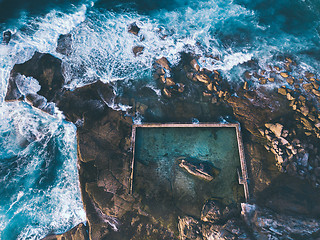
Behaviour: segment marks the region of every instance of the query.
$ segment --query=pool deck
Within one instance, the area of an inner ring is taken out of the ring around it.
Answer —
[[[204,123],[194,124],[186,123],[188,124],[182,123],[145,123],[143,124],[137,124],[133,125],[132,130],[132,135],[131,139],[133,156],[131,164],[131,172],[129,181],[129,193],[132,194],[133,192],[134,167],[135,161],[135,147],[136,129],[139,128],[171,128],[169,127],[176,128],[181,127],[188,128],[188,127],[192,128],[197,127],[222,128],[235,128],[236,132],[238,147],[240,159],[241,171],[241,176],[238,171],[238,176],[239,184],[243,185],[244,189],[245,199],[247,203],[250,198],[248,184],[248,179],[249,181],[248,175],[243,146],[241,132],[240,124],[236,123],[227,123],[223,124],[219,123]]]

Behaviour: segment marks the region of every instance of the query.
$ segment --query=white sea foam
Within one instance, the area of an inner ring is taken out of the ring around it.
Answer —
[[[75,128],[73,124],[65,122],[61,119],[51,116],[31,107],[24,103],[13,102],[1,104],[0,119],[1,149],[0,162],[3,172],[0,173],[0,182],[3,186],[0,193],[5,200],[7,195],[12,196],[6,202],[5,206],[0,207],[0,225],[1,231],[0,238],[7,239],[10,229],[18,224],[19,228],[23,227],[19,234],[15,231],[11,234],[17,234],[17,239],[38,239],[51,232],[62,232],[85,220],[85,214],[82,205],[79,186],[76,161],[76,149]],[[17,136],[29,142],[28,146],[15,144]],[[8,175],[2,175],[7,171]],[[10,160],[14,156],[14,161]]]

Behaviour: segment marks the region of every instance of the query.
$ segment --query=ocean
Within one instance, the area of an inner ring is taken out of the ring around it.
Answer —
[[[243,75],[252,59],[259,69],[268,69],[269,65],[279,65],[283,56],[293,58],[299,65],[299,69],[292,74],[297,77],[305,71],[318,72],[320,61],[320,0],[186,0],[158,1],[154,0],[88,1],[83,0],[73,1],[29,1],[13,0],[0,2],[0,26],[1,32],[8,30],[12,31],[12,38],[8,45],[0,44],[0,184],[0,239],[6,240],[17,239],[40,239],[48,234],[64,232],[81,222],[85,222],[85,214],[82,205],[78,180],[76,146],[76,127],[71,123],[65,121],[62,113],[57,108],[53,117],[24,103],[5,102],[4,99],[11,69],[18,63],[22,63],[31,58],[35,51],[52,54],[62,60],[65,71],[65,88],[72,89],[100,80],[106,83],[119,82],[123,85],[142,82],[153,90],[160,96],[161,92],[152,78],[152,65],[156,59],[164,56],[174,65],[179,63],[182,51],[201,56],[198,60],[200,66],[212,70],[219,70],[225,79],[235,86],[240,86],[244,80]],[[66,56],[56,52],[56,48],[59,35],[71,33],[72,41],[72,54]],[[128,32],[128,25],[135,22],[140,29],[138,37]],[[131,49],[136,46],[144,47],[143,53],[135,58]],[[278,83],[268,82],[265,87],[274,88]],[[124,94],[119,86],[114,92],[119,95]],[[112,106],[117,109],[125,109],[125,106]]]

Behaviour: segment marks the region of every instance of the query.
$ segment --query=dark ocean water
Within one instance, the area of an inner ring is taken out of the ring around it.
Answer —
[[[8,45],[0,45],[0,182],[3,187],[0,191],[0,239],[39,239],[49,233],[62,232],[85,220],[78,183],[76,156],[75,126],[64,121],[61,113],[57,110],[55,116],[48,116],[42,112],[34,110],[26,104],[4,103],[4,97],[10,71],[14,64],[26,61],[37,51],[50,53],[62,59],[65,68],[66,87],[72,89],[95,81],[99,79],[105,82],[133,80],[137,82],[142,80],[159,95],[160,93],[152,79],[151,67],[154,60],[162,56],[166,56],[173,65],[180,61],[180,52],[185,51],[201,55],[199,62],[201,67],[220,70],[225,78],[235,84],[241,84],[247,61],[254,59],[259,67],[266,69],[269,64],[276,65],[279,61],[279,56],[290,56],[299,63],[300,69],[294,76],[305,71],[318,72],[320,56],[320,0],[314,0],[188,0],[160,1],[156,0],[116,1],[24,1],[0,1],[0,31],[10,30],[13,34],[12,39]],[[72,33],[72,54],[68,57],[60,54],[55,51],[59,34]],[[140,34],[144,36],[144,41],[127,32],[127,26],[134,21],[141,29]],[[138,57],[133,57],[132,48],[138,45],[145,46],[143,54]],[[267,87],[273,88],[276,83],[268,83]],[[220,60],[215,60],[210,56],[219,56]],[[30,88],[37,89],[36,85],[30,84]],[[124,109],[126,106],[113,106]],[[118,93],[121,89],[114,89]]]

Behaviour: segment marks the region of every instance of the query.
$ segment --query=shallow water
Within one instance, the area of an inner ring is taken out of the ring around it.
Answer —
[[[202,207],[206,200],[213,198],[217,198],[226,204],[235,203],[243,199],[243,193],[242,186],[238,184],[237,173],[237,169],[240,169],[240,162],[235,128],[213,128],[202,127],[186,128],[182,127],[178,128],[167,127],[155,128],[137,128],[135,148],[135,165],[133,191],[145,196],[145,203],[155,215],[165,219],[167,215],[173,214],[176,218],[180,211],[188,215],[192,215],[199,218]],[[214,166],[220,171],[217,175],[213,174],[214,178],[211,182],[194,176],[180,167],[177,158],[182,157]]]

